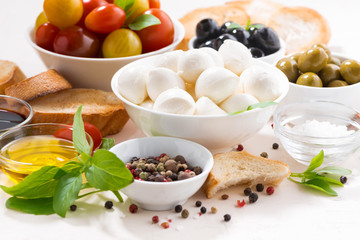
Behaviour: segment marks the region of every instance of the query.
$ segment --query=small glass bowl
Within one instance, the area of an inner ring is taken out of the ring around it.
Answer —
[[[65,140],[67,144],[63,144],[61,137],[57,138],[55,137],[56,133],[61,134],[61,131],[70,129],[72,126],[63,124],[51,123],[41,123],[37,124],[30,124],[11,129],[0,136],[0,166],[5,174],[14,182],[19,182],[28,175],[44,166],[51,165],[61,166],[75,158],[77,154],[75,150],[72,146],[71,141]],[[22,158],[29,157],[35,157],[30,161],[20,161],[9,158],[7,150],[15,146],[16,143],[23,138],[28,137],[37,137],[40,136],[45,136],[52,137],[60,141],[42,143],[36,142],[36,140],[29,141],[27,145],[17,146],[16,148],[22,150],[16,152],[17,157],[21,154]],[[86,133],[87,140],[91,150],[93,146],[93,141],[89,134]],[[50,154],[54,154],[54,157],[48,160],[46,159]],[[68,150],[70,145],[72,152]]]
[[[325,101],[311,101],[307,102],[299,102],[286,105],[278,109],[274,115],[274,128],[275,134],[280,140],[285,150],[297,161],[308,166],[314,156],[316,156],[322,149],[324,152],[324,165],[329,165],[338,164],[350,157],[351,154],[355,152],[360,145],[360,113],[352,108],[340,103]]]
[[[26,102],[20,99],[13,97],[4,95],[0,95],[0,110],[3,110],[15,113],[21,115],[24,119],[24,121],[20,122],[20,123],[11,127],[8,127],[0,128],[0,134],[1,134],[11,129],[31,123],[33,116],[33,110],[31,106]],[[0,121],[6,120],[0,117]]]

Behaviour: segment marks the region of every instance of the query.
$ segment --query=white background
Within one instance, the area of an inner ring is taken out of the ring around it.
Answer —
[[[183,206],[191,212],[189,219],[183,219],[172,211],[156,212],[141,210],[136,214],[129,214],[128,207],[131,202],[127,199],[124,204],[116,203],[113,210],[104,210],[103,203],[107,200],[115,200],[114,196],[105,194],[93,196],[78,202],[78,212],[69,212],[66,219],[55,216],[36,216],[19,213],[5,208],[5,201],[9,196],[0,191],[0,239],[7,239],[316,239],[358,239],[360,222],[360,181],[359,172],[360,166],[359,153],[348,159],[342,166],[353,169],[354,175],[343,188],[337,188],[338,197],[331,197],[305,189],[285,179],[272,195],[259,194],[259,200],[254,204],[239,208],[235,207],[236,201],[244,198],[241,186],[224,191],[231,197],[227,200],[220,200],[220,195],[210,200],[200,191]],[[47,69],[25,39],[27,29],[33,26],[37,16],[42,10],[42,0],[0,0],[0,59],[14,61],[28,77],[38,74]],[[300,5],[314,8],[326,17],[331,27],[332,35],[329,45],[331,50],[345,54],[356,59],[360,60],[359,31],[359,15],[360,3],[355,0],[330,1],[320,0],[286,1],[277,1],[289,5]],[[281,147],[276,151],[271,148],[273,142],[277,142],[269,123],[261,132],[243,144],[247,151],[257,155],[264,151],[268,152],[270,158],[281,160],[289,164],[292,172],[303,171],[305,167],[295,162]],[[176,19],[192,9],[204,6],[222,4],[222,0],[162,0],[162,8]],[[130,120],[124,130],[115,136],[116,142],[135,137],[143,136]],[[217,214],[207,214],[194,219],[199,209],[193,206],[196,200],[201,200],[209,211],[211,206],[216,206],[219,210]],[[152,215],[157,215],[162,219],[172,218],[169,229],[163,229],[158,225],[150,223]],[[225,223],[221,218],[226,212],[232,215],[232,221]],[[0,183],[7,184],[7,178],[0,172]]]

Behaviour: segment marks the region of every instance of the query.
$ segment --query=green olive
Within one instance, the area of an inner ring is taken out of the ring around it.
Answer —
[[[339,66],[339,68],[341,64],[341,60],[338,58],[333,56],[332,55],[328,61],[328,63],[334,64]]]
[[[297,63],[300,56],[302,53],[296,53],[292,55],[291,54],[290,58],[296,61]]]
[[[329,82],[327,86],[328,87],[337,87],[348,86],[348,83],[346,81],[340,80],[334,80],[330,82]]]
[[[296,82],[296,84],[308,86],[317,87],[321,87],[323,86],[322,82],[320,78],[317,74],[311,72],[307,72],[299,76],[299,77]]]
[[[296,61],[290,58],[283,58],[277,62],[276,67],[282,71],[287,77],[289,81],[295,83],[298,77],[298,65]]]
[[[340,72],[345,81],[349,84],[354,84],[360,82],[360,63],[354,60],[347,60],[343,62],[342,63],[340,67]]]
[[[322,81],[324,86],[327,86],[329,82],[330,82],[333,80],[341,79],[340,71],[340,67],[334,64],[326,64],[326,65],[318,74]]]
[[[314,48],[319,47],[325,50],[325,51],[328,56],[329,59],[331,56],[331,52],[329,48],[324,44],[320,43],[317,44],[315,44],[311,47]]]
[[[299,68],[301,72],[312,72],[316,73],[320,71],[327,64],[328,60],[328,56],[323,48],[317,47],[316,48],[312,48],[308,50],[299,56],[298,65]]]

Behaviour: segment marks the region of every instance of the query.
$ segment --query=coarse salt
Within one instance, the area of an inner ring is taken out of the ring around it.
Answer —
[[[354,133],[354,130],[348,130],[346,126],[344,125],[339,125],[333,124],[327,121],[307,120],[306,121],[306,122],[302,124],[294,126],[291,130],[295,131],[300,134],[309,136],[314,137],[342,137],[350,135]]]

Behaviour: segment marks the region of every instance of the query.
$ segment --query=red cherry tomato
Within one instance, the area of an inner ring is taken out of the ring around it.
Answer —
[[[78,25],[82,27],[86,26],[84,24],[84,22],[86,17],[91,11],[97,7],[105,5],[109,4],[108,3],[108,2],[104,0],[82,0],[83,6],[83,14],[80,20],[77,24]]]
[[[113,3],[115,1],[113,0],[105,0],[109,3]]]
[[[149,0],[149,7],[152,8],[160,8],[160,0]]]
[[[71,26],[71,27],[61,30],[57,35],[54,40],[54,51],[61,54],[80,57],[96,57],[98,54],[100,46],[100,42],[96,35],[90,32],[85,29],[78,26]]]
[[[102,141],[102,137],[101,133],[98,128],[94,125],[90,123],[86,122],[84,122],[85,133],[86,131],[91,137],[93,141],[93,149],[95,149],[99,147]],[[69,128],[65,128],[57,130],[54,134],[55,137],[64,139],[72,141],[72,129],[70,126]]]
[[[106,4],[108,5],[101,6],[94,9],[89,13],[85,19],[85,26],[90,30],[97,33],[109,33],[119,28],[124,24],[126,16],[124,10],[114,4]]]
[[[166,13],[160,9],[152,8],[144,12],[144,14],[151,14],[158,18],[161,22],[161,24],[157,25],[150,26],[136,32],[140,38],[142,43],[143,53],[154,51],[162,48],[169,45],[173,42],[174,36],[174,26],[172,21]]]
[[[53,43],[56,36],[60,31],[60,29],[54,25],[48,22],[41,25],[37,28],[35,35],[35,41],[37,45],[47,50],[52,51],[53,51]]]

